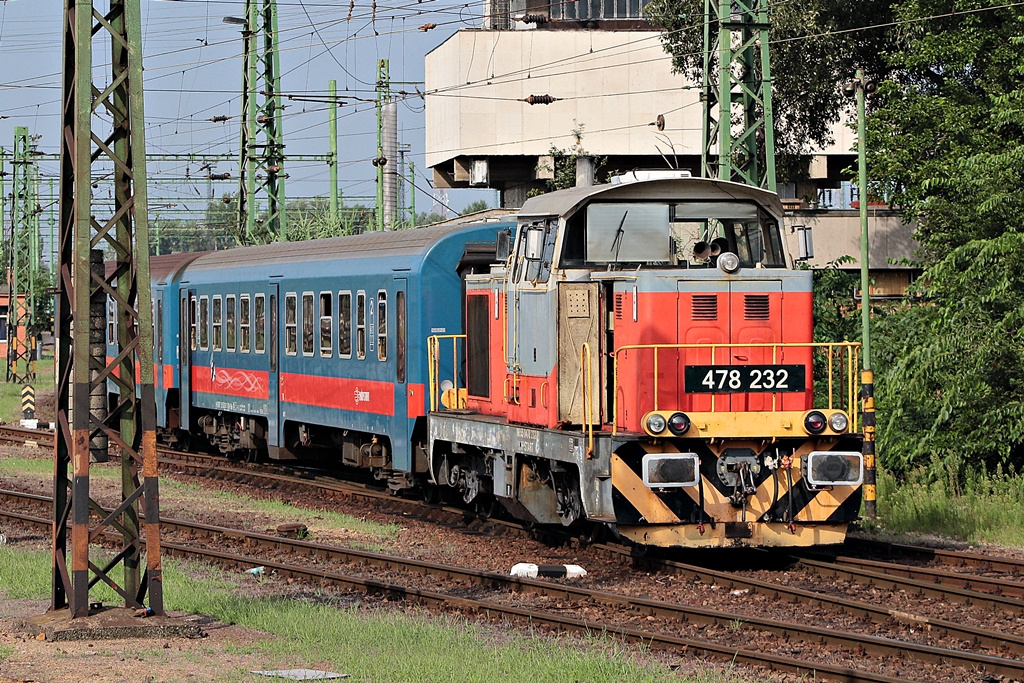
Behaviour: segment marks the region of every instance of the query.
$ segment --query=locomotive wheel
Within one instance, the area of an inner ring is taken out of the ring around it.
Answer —
[[[439,488],[436,484],[426,483],[422,487],[421,492],[423,501],[428,504],[434,505],[440,501],[440,493]]]

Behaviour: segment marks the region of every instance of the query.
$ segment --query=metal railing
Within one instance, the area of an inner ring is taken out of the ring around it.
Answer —
[[[845,409],[851,419],[851,429],[856,432],[858,424],[857,404],[859,387],[858,367],[861,344],[857,342],[811,343],[739,343],[717,344],[664,344],[628,345],[617,348],[613,354],[613,390],[612,423],[613,433],[618,433],[619,365],[622,355],[632,351],[652,351],[654,356],[653,373],[653,411],[659,410],[659,355],[661,351],[700,350],[711,350],[711,365],[716,365],[718,350],[763,348],[772,350],[771,363],[777,365],[780,349],[808,349],[813,353],[820,349],[826,357],[823,370],[825,377],[817,376],[813,379],[824,379],[828,388],[825,406],[815,406],[830,409]],[[772,395],[772,411],[777,410],[778,394],[783,392],[764,392]],[[716,393],[711,393],[711,412],[716,412]],[[630,382],[636,382],[638,378],[633,377]],[[838,405],[841,400],[844,405]]]
[[[441,389],[440,366],[441,344],[442,340],[452,340],[452,389],[455,400],[454,406],[459,409],[464,407],[460,394],[459,380],[458,376],[460,367],[458,350],[459,346],[459,340],[466,340],[466,334],[455,334],[451,335],[433,335],[428,337],[428,371],[430,402],[430,411],[436,411],[441,401]]]
[[[593,457],[594,450],[593,421],[593,403],[591,395],[592,387],[592,359],[590,345],[586,342],[581,346],[580,354],[581,388],[582,392],[581,415],[581,421],[583,425],[583,430],[587,435],[587,446],[586,457],[589,459]]]

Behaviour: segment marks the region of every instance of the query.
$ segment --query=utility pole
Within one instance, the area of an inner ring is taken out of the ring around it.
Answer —
[[[410,159],[408,166],[410,193],[410,212],[411,216],[410,221],[410,228],[416,228],[416,210],[415,195],[416,191],[415,182],[415,175],[414,162]]]
[[[330,80],[328,84],[329,116],[329,184],[329,212],[332,235],[338,235],[340,225],[338,212],[339,208],[338,187],[338,160],[337,117],[338,104],[336,93],[336,80]]]
[[[769,56],[769,41],[768,0],[705,0],[704,44],[702,98],[704,107],[703,116],[702,176],[735,181],[776,191],[775,154]],[[717,155],[712,153],[717,142]]]
[[[245,0],[245,21],[243,29],[243,68],[241,134],[237,223],[240,239],[249,244],[260,244],[287,240],[284,156],[277,12],[276,0]],[[259,207],[261,200],[266,201],[266,213],[261,215]]]
[[[32,149],[28,128],[24,126],[15,127],[12,188],[11,223],[8,235],[8,249],[7,280],[9,292],[7,326],[7,363],[6,382],[23,384],[35,381],[35,369],[32,354],[34,341],[31,335],[33,326],[34,298],[32,286],[36,272],[32,259],[38,257],[38,209],[34,181]]]
[[[130,608],[149,607],[157,616],[163,613],[155,417],[152,303],[150,281],[140,0],[64,0],[64,13],[59,252],[56,312],[56,376],[57,412],[55,446],[51,609],[69,607],[72,619],[90,615],[89,585],[102,582],[113,588]],[[102,509],[89,495],[91,443],[108,438],[118,444],[121,457],[122,504],[90,528],[90,512]],[[110,559],[90,558],[90,548],[104,528],[113,526],[122,535],[121,549]],[[114,178],[113,206],[94,201],[90,174],[100,168]],[[103,338],[101,311],[109,299],[115,314],[116,356],[108,362]],[[95,395],[105,400],[108,381],[116,384],[119,402],[108,414],[96,411],[90,399]],[[108,275],[104,268],[102,253],[94,246],[110,247],[113,263]],[[145,573],[140,572],[143,541],[139,510],[145,523]],[[98,64],[111,63],[107,69],[93,69],[94,44],[99,53]],[[114,579],[113,569],[123,566],[123,580]],[[66,561],[71,538],[71,562]]]
[[[872,518],[876,516],[877,489],[876,484],[876,422],[873,385],[873,372],[871,363],[870,318],[869,235],[868,226],[868,198],[866,155],[866,96],[876,92],[876,83],[865,78],[862,70],[858,69],[854,78],[843,90],[848,97],[856,96],[858,123],[858,165],[859,211],[861,227],[861,296],[863,369],[861,377],[863,405],[865,470],[864,477],[864,493],[865,515]]]
[[[384,106],[391,102],[390,91],[389,60],[381,59],[378,65],[378,78],[376,84],[377,143],[377,156],[373,162],[376,169],[376,195],[375,214],[376,230],[381,231],[390,228],[386,226],[384,211],[385,197],[384,180],[385,182],[384,166],[388,161],[384,151]]]

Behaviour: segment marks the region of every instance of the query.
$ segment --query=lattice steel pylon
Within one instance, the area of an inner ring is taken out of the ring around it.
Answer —
[[[774,131],[771,94],[771,75],[769,59],[769,37],[768,0],[705,0],[704,49],[702,96],[704,108],[703,125],[702,176],[736,181],[772,190],[776,190]]]
[[[113,587],[130,607],[143,607],[148,596],[150,610],[163,614],[153,372],[153,334],[149,268],[148,211],[143,107],[140,0],[107,0],[105,13],[97,7],[104,0],[65,0],[61,156],[60,215],[56,323],[57,423],[55,453],[52,589],[51,608],[70,606],[73,619],[89,615],[89,583],[101,581]],[[102,432],[120,449],[122,472],[122,504],[107,514],[89,495],[90,437]],[[90,302],[110,297],[116,317],[117,351],[113,360],[90,344]],[[97,564],[90,559],[90,544],[110,525],[122,535],[122,548],[111,560]],[[109,214],[92,201],[91,173],[98,168],[114,176],[114,210]],[[89,409],[91,389],[105,387],[109,380],[117,386],[119,397],[104,420]],[[112,254],[113,268],[92,267],[91,252],[105,246]],[[94,41],[111,61],[110,71],[93,70]],[[142,542],[138,508],[142,508],[145,522],[146,570],[140,578]],[[111,572],[120,564],[125,570],[122,584],[114,579]],[[68,536],[72,543],[70,572],[66,562]],[[98,521],[90,528],[90,511]]]
[[[28,127],[18,125],[15,129],[12,179],[13,183],[10,228],[7,235],[7,280],[9,296],[7,324],[7,361],[6,382],[22,384],[35,381],[33,322],[35,307],[34,283],[38,274],[39,250],[37,183],[38,179]]]
[[[258,244],[287,239],[283,132],[276,0],[245,0],[245,23],[243,29],[243,72],[238,217],[238,233],[241,241],[250,244]],[[260,200],[266,201],[266,213],[260,216]]]

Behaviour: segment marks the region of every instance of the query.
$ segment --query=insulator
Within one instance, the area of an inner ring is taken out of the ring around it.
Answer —
[[[548,17],[543,14],[526,14],[521,17],[517,17],[516,20],[526,24],[534,24],[539,26],[547,23]]]
[[[531,95],[524,99],[520,100],[531,105],[543,104],[546,105],[560,100],[560,98],[556,98],[546,94],[544,95]]]
[[[223,122],[227,121],[232,117],[225,115],[217,115],[208,119],[212,122]]]

